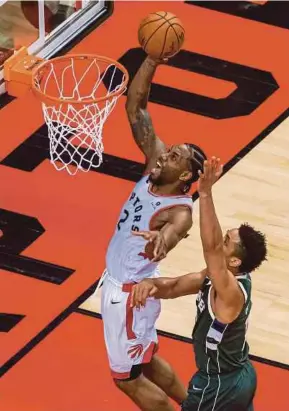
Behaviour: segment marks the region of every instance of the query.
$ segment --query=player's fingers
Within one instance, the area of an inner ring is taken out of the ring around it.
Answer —
[[[152,241],[152,234],[150,232],[142,231],[136,232],[138,231],[132,231],[132,234],[136,236],[142,237],[146,240],[150,242]]]
[[[157,294],[158,290],[159,289],[155,286],[154,286],[149,293],[149,297],[153,297]]]
[[[158,261],[161,256],[165,251],[165,244],[162,237],[158,237],[158,239],[156,241],[154,251],[154,258]]]
[[[138,285],[134,285],[131,292],[131,306],[134,307],[139,308],[138,296],[139,290],[139,285],[137,284]]]
[[[139,284],[137,287],[136,301],[137,307],[138,308],[140,308],[142,304],[142,298],[143,288],[144,288],[143,284]]]
[[[155,62],[158,64],[166,64],[168,62],[168,58],[157,58],[159,59],[155,59]]]
[[[140,298],[141,286],[139,285],[137,285],[135,289],[134,300],[134,306],[138,309],[140,309]]]
[[[158,254],[160,255],[157,255],[154,259],[153,257],[152,262],[158,262],[165,258],[167,254],[165,250],[163,250],[163,251]]]
[[[161,239],[162,238],[158,237],[155,242],[155,244],[153,252],[154,257],[158,257],[157,256],[160,250],[161,243]]]
[[[131,233],[132,235],[137,236],[143,236],[147,233],[146,232],[142,231],[136,231],[132,230]]]
[[[132,290],[130,294],[130,307],[134,307],[135,305],[135,294],[136,286],[133,286]]]
[[[212,156],[210,160],[210,164],[209,169],[211,175],[214,171],[216,162],[216,157],[214,156]]]
[[[214,173],[216,173],[219,167],[220,160],[219,158],[215,158],[213,165],[214,167],[213,166],[214,170],[213,169]]]
[[[151,243],[155,241],[156,236],[154,234],[150,234],[148,237],[148,241]]]
[[[145,307],[147,298],[148,298],[150,290],[149,291],[148,287],[144,288],[142,291],[141,300],[141,304],[144,308]]]
[[[210,169],[210,164],[208,160],[206,160],[204,161],[203,170],[203,178],[207,177],[209,173]]]
[[[223,171],[223,165],[222,163],[219,167],[218,174],[219,172],[219,176],[222,175]]]
[[[222,172],[222,165],[220,163],[220,159],[218,159],[215,170],[215,174],[217,177],[218,179],[221,174]]]
[[[158,243],[154,249],[153,256],[154,254],[154,257],[152,261],[155,262],[159,261],[160,258],[163,253],[164,249],[164,245],[160,242],[158,242]]]

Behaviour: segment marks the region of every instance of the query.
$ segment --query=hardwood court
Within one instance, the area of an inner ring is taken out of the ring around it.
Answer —
[[[98,303],[99,297],[89,298],[104,267],[105,249],[116,223],[121,206],[141,173],[143,158],[133,141],[125,115],[123,97],[107,122],[104,133],[105,165],[97,171],[72,177],[54,170],[48,160],[48,144],[40,106],[31,95],[7,103],[0,111],[1,139],[0,150],[1,228],[3,234],[0,240],[5,252],[0,252],[1,324],[0,354],[1,362],[0,411],[77,411],[81,410],[136,411],[136,407],[116,390],[111,380],[105,355]],[[262,23],[251,17],[239,18],[235,9],[223,13],[200,6],[181,3],[151,3],[117,2],[112,16],[77,45],[72,52],[95,53],[122,60],[132,76],[144,56],[138,47],[136,34],[138,23],[145,14],[153,10],[169,9],[180,17],[187,29],[185,49],[167,66],[158,71],[152,91],[150,109],[157,132],[169,144],[186,141],[201,145],[208,155],[216,154],[224,160],[226,172],[215,188],[216,207],[224,229],[248,221],[267,233],[270,247],[270,259],[259,272],[253,274],[253,310],[248,336],[259,380],[255,411],[288,411],[288,319],[289,299],[287,295],[289,280],[287,273],[289,234],[287,217],[288,203],[286,188],[288,184],[288,121],[289,61],[285,53],[289,38],[289,32],[284,22]],[[195,368],[189,340],[195,314],[194,297],[185,297],[175,301],[165,301],[158,325],[160,332],[160,353],[174,365],[184,381],[188,381]],[[198,200],[195,204],[195,224],[189,236],[161,265],[163,275],[172,276],[203,268],[198,229]],[[122,40],[117,42],[111,33],[122,32]],[[278,396],[272,394],[272,386],[276,380]]]

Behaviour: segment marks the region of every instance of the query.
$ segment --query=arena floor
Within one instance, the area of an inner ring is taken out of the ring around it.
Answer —
[[[210,155],[218,155],[225,164],[225,173],[216,187],[215,194],[217,209],[224,230],[246,220],[266,233],[269,241],[269,260],[259,272],[253,274],[253,311],[248,335],[252,358],[258,374],[258,388],[255,404],[256,411],[288,411],[289,355],[289,307],[288,288],[289,234],[288,211],[289,162],[288,158],[289,128],[289,60],[287,54],[289,35],[289,3],[270,10],[266,2],[196,2],[192,4],[179,2],[116,2],[112,16],[78,43],[71,53],[95,53],[123,61],[132,76],[144,56],[138,46],[136,33],[139,21],[149,12],[166,9],[178,15],[186,27],[186,40],[183,51],[166,66],[161,67],[156,74],[149,107],[157,133],[168,143],[192,142],[199,145]],[[0,261],[0,359],[2,379],[0,385],[0,411],[136,411],[136,407],[113,386],[106,357],[99,311],[99,297],[89,299],[103,270],[106,246],[113,231],[121,206],[141,173],[143,158],[132,138],[124,109],[125,97],[121,97],[104,130],[105,164],[96,172],[80,173],[72,177],[63,172],[57,172],[49,162],[48,143],[40,105],[30,93],[24,97],[10,101],[0,99],[0,175],[1,206],[0,213],[1,244]],[[179,300],[165,301],[158,324],[160,332],[160,353],[173,364],[186,383],[196,368],[189,339],[195,314],[194,297],[185,297]],[[161,272],[168,277],[204,268],[198,230],[198,203],[196,199],[195,224],[188,239],[178,246],[161,265]],[[256,7],[251,15],[249,6]]]

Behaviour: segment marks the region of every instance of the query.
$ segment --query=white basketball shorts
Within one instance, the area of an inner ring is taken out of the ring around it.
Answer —
[[[134,284],[120,284],[107,274],[102,287],[101,308],[104,330],[104,335],[107,352],[112,375],[116,379],[130,379],[132,367],[135,365],[145,364],[150,362],[153,355],[156,352],[158,340],[155,325],[156,321],[159,316],[161,307],[160,300],[152,298],[148,299],[145,307],[138,310],[130,307],[130,294]]]

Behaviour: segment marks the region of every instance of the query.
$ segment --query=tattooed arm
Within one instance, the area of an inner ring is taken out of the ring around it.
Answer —
[[[127,97],[126,110],[134,138],[137,144],[144,154],[146,158],[146,168],[145,173],[149,172],[152,167],[154,167],[157,159],[165,149],[165,145],[156,135],[153,126],[151,118],[147,110],[147,106],[151,83],[157,67],[159,63],[147,57],[142,64],[134,78],[129,88]]]

